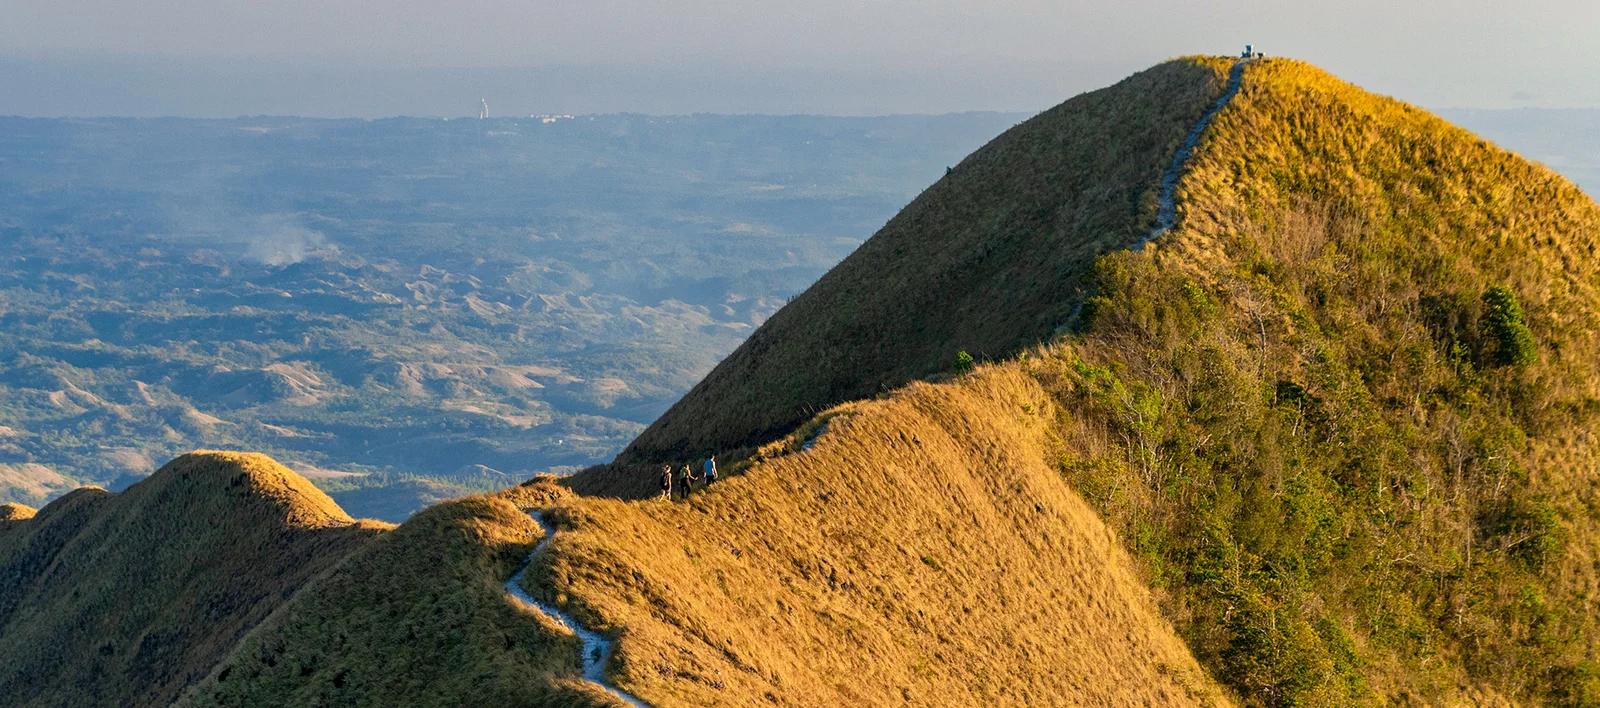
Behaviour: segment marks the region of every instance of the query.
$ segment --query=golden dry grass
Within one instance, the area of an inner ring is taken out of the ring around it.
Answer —
[[[576,678],[576,642],[505,596],[501,584],[540,534],[524,510],[543,509],[562,530],[526,580],[529,592],[557,601],[592,627],[622,632],[612,674],[621,687],[657,705],[1008,704],[1073,702],[1188,704],[1226,702],[1155,608],[1114,536],[1047,462],[1054,408],[1037,384],[1012,372],[991,370],[957,384],[912,387],[887,400],[846,406],[814,449],[793,455],[774,449],[739,475],[682,503],[633,503],[578,497],[546,477],[496,495],[449,502],[427,510],[355,555],[255,632],[185,700],[196,705],[391,703],[605,704],[608,698]]]
[[[89,488],[71,492],[0,535],[0,657],[0,690],[9,705],[149,704],[166,702],[203,674],[249,629],[308,581],[372,538],[377,528],[354,522],[305,480],[261,455],[209,452],[182,456],[120,495]]]
[[[1095,295],[1073,334],[1013,365],[1039,379],[1063,408],[1059,468],[1128,539],[1165,609],[1208,668],[1252,702],[1470,701],[1489,696],[1567,704],[1600,700],[1600,550],[1600,441],[1590,432],[1600,420],[1600,373],[1597,369],[1600,208],[1562,178],[1404,103],[1366,93],[1302,63],[1274,59],[1249,66],[1243,91],[1210,128],[1179,188],[1180,227],[1142,253],[1110,253],[1096,265]],[[581,492],[638,498],[653,490],[652,459],[759,441],[767,420],[794,429],[795,392],[815,391],[819,373],[883,385],[882,366],[844,353],[861,346],[915,352],[925,330],[954,350],[981,326],[948,315],[948,299],[982,294],[995,321],[1013,318],[981,285],[932,277],[919,282],[885,278],[884,291],[923,308],[891,327],[836,325],[864,290],[844,265],[789,309],[832,302],[760,332],[613,465],[587,471],[569,483]],[[1522,301],[1537,348],[1531,364],[1502,369],[1484,354],[1481,297],[1503,287]],[[1034,267],[1007,285],[1038,296],[1063,271]],[[966,243],[930,258],[955,260],[990,251],[987,243]],[[852,522],[893,524],[900,515],[851,512]],[[982,220],[944,225],[932,233],[981,232]],[[861,251],[894,239],[892,224]],[[927,254],[903,250],[892,254],[913,262]]]
[[[563,497],[550,514],[561,526],[549,560],[528,576],[530,593],[554,587],[554,596],[594,626],[621,629],[616,679],[623,688],[659,705],[1062,705],[1177,705],[1226,701],[1161,617],[1120,543],[1051,464],[1057,408],[1033,379],[1008,368],[990,368],[954,383],[913,385],[884,400],[850,404],[829,412],[829,430],[805,453],[790,439],[738,475],[677,504]]]
[[[8,503],[4,504],[0,504],[0,522],[9,522],[26,520],[36,515],[37,510],[31,507],[25,505],[14,503]]]

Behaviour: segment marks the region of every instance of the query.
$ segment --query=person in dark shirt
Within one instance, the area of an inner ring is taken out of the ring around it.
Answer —
[[[693,479],[692,472],[690,465],[686,463],[679,470],[676,478],[673,482],[676,496],[686,499],[689,495]]]

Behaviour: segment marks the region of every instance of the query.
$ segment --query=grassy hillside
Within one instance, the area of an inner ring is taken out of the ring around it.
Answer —
[[[1600,487],[1593,430],[1600,405],[1597,363],[1600,209],[1567,181],[1413,107],[1361,91],[1303,63],[1271,60],[1248,68],[1244,91],[1212,126],[1179,190],[1183,224],[1148,254],[1116,254],[1099,263],[1099,291],[1076,335],[1031,364],[1074,415],[1063,470],[1128,538],[1201,661],[1241,692],[1272,702],[1447,696],[1464,684],[1536,702],[1591,704],[1600,700],[1600,528]]]
[[[1091,261],[1102,252],[1136,242],[1146,230],[1155,208],[1152,185],[1192,124],[1223,87],[1227,62],[1198,59],[1165,63],[1105,89],[1078,96],[1006,132],[964,160],[910,204],[859,249],[775,315],[626,449],[619,461],[639,462],[740,448],[775,438],[831,404],[870,396],[948,367],[961,349],[981,357],[1005,357],[1048,337],[1081,302]]]
[[[378,528],[353,521],[304,479],[260,455],[207,452],[181,456],[144,481],[117,495],[85,488],[61,497],[24,521],[11,521],[0,537],[0,657],[0,688],[10,705],[152,704],[165,702],[202,675],[248,630],[310,580],[368,541]]]
[[[185,697],[184,704],[200,706],[328,705],[604,705],[604,694],[577,678],[578,643],[507,597],[502,585],[542,533],[537,525],[506,497],[477,497],[434,505],[359,552],[241,644],[208,678]],[[523,487],[500,495],[528,504],[546,500],[554,490],[546,489],[541,496]]]
[[[661,704],[930,705],[1194,704],[1226,701],[1156,610],[1120,543],[1053,467],[1055,407],[1034,380],[1008,370],[992,370],[952,385],[913,385],[884,400],[851,404],[829,412],[826,431],[809,450],[798,451],[815,427],[770,446],[740,474],[683,502],[630,503],[583,497],[563,499],[555,513],[570,530],[556,537],[554,558],[534,580],[557,587],[592,626],[621,628],[619,683],[636,694]]]
[[[1035,382],[1014,372],[996,371],[954,385],[913,387],[887,400],[851,405],[832,414],[828,434],[811,450],[796,454],[798,437],[774,445],[736,477],[681,503],[631,503],[575,496],[546,477],[502,494],[436,505],[366,548],[256,633],[189,699],[196,705],[447,703],[547,704],[608,700],[591,685],[575,680],[577,645],[538,616],[510,603],[500,586],[540,532],[520,509],[543,508],[561,531],[525,579],[529,593],[563,604],[589,626],[621,633],[612,675],[618,685],[655,705],[977,704],[1141,701],[1164,705],[1226,702],[1155,607],[1118,541],[1051,465],[1052,403]]]
[[[1587,705],[1600,700],[1600,462],[1593,431],[1600,406],[1597,362],[1600,208],[1560,177],[1404,103],[1368,94],[1301,63],[1273,59],[1248,67],[1243,91],[1209,129],[1179,187],[1180,226],[1144,252],[1111,252],[1094,261],[1089,301],[1055,342],[1002,365],[1037,380],[1058,407],[1056,468],[1124,537],[1161,604],[1206,669],[1240,695],[1264,704],[1514,700]],[[735,411],[748,420],[782,420],[793,401],[782,392],[752,403],[784,374],[747,372],[723,385],[716,374],[634,446],[636,455],[695,446],[654,445],[660,430],[684,426],[672,439],[710,441],[738,428],[717,411]],[[573,482],[579,490],[625,495],[645,487],[637,465],[592,470]],[[776,324],[746,347],[771,362],[814,349],[819,335],[778,337]],[[1008,286],[1036,294],[1060,272],[1037,268],[1017,273]],[[885,283],[921,293],[896,295],[904,301],[947,296],[947,281]],[[859,346],[917,349],[886,328]],[[944,309],[930,308],[913,322],[951,322]],[[859,477],[880,474],[874,456],[864,455]],[[725,385],[735,392],[697,402]],[[839,288],[837,272],[817,286]]]

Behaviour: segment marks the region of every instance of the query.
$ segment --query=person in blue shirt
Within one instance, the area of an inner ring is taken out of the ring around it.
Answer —
[[[716,481],[718,473],[714,454],[706,459],[703,465],[703,474],[704,484],[708,486],[712,483]]]

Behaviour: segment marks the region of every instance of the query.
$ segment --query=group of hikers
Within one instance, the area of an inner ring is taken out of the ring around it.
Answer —
[[[660,487],[662,497],[669,500],[688,497],[693,488],[709,486],[718,479],[715,455],[705,460],[701,466],[701,474],[696,474],[690,463],[683,463],[674,475],[674,465],[666,464],[662,466]]]

